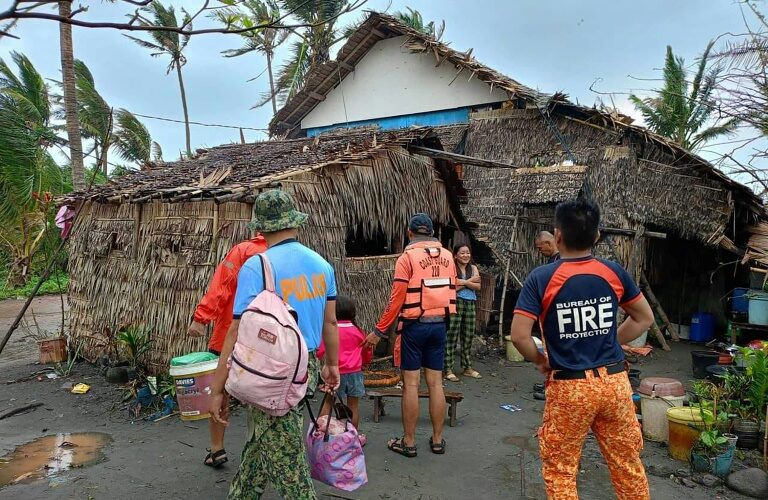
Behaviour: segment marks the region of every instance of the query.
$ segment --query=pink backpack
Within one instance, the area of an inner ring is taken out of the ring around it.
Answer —
[[[306,394],[308,383],[308,351],[304,338],[299,329],[293,310],[275,291],[274,275],[269,260],[265,254],[256,254],[261,260],[264,279],[264,290],[255,297],[241,316],[237,339],[228,362],[229,373],[225,388],[228,393],[246,405],[255,407],[272,416],[283,416],[300,403]]]

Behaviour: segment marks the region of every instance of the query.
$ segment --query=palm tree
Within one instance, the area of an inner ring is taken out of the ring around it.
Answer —
[[[420,12],[417,10],[406,7],[407,12],[398,11],[394,15],[400,22],[414,29],[437,39],[441,39],[445,28],[445,21],[441,22],[440,26],[436,28],[434,21],[424,24],[423,18]]]
[[[190,40],[190,36],[166,31],[151,31],[149,34],[153,41],[149,42],[141,39],[126,35],[129,38],[144,48],[154,51],[151,55],[155,57],[166,55],[170,56],[171,61],[167,69],[167,74],[175,69],[177,74],[184,116],[186,139],[186,153],[188,157],[192,156],[190,131],[188,109],[181,67],[186,64],[187,60],[183,52]],[[192,19],[185,9],[181,8],[183,15],[181,24],[179,24],[173,6],[166,7],[156,0],[141,10],[150,15],[152,20],[141,17],[137,20],[139,24],[146,27],[151,26],[178,27],[182,26],[192,29]]]
[[[107,177],[109,164],[108,157],[110,149],[115,148],[122,159],[142,165],[150,161],[153,144],[149,132],[136,116],[124,109],[115,111],[97,91],[93,76],[83,61],[75,60],[75,68],[79,118],[82,130],[82,136],[87,139],[93,140],[93,152],[97,160],[95,167]]]
[[[664,85],[656,92],[656,96],[643,99],[631,94],[629,99],[642,114],[649,129],[676,142],[690,151],[696,151],[710,141],[719,137],[733,135],[739,126],[739,121],[733,118],[704,127],[711,121],[713,111],[718,107],[713,95],[722,67],[716,66],[708,70],[707,65],[714,40],[707,46],[699,62],[697,70],[691,83],[687,79],[688,75],[683,58],[675,56],[671,47],[667,46],[666,58],[663,73]]]
[[[291,44],[291,55],[278,72],[276,90],[279,100],[284,103],[295,95],[304,85],[306,76],[310,69],[329,60],[331,47],[345,38],[346,32],[338,29],[336,25],[339,15],[349,8],[349,0],[318,0],[310,2],[303,0],[281,0],[281,4],[285,12],[290,12],[298,19],[300,23],[310,25],[302,32],[296,32],[299,38]]]
[[[248,31],[241,34],[245,42],[241,48],[227,50],[222,53],[227,57],[236,57],[253,52],[261,52],[266,56],[270,90],[268,97],[272,104],[274,114],[277,114],[277,101],[275,91],[275,85],[273,73],[273,61],[276,48],[284,42],[291,33],[286,29],[265,28],[258,30]],[[281,17],[280,8],[276,0],[245,0],[238,6],[216,11],[215,17],[229,28],[238,29],[248,28],[276,21]]]
[[[34,252],[44,241],[47,211],[51,208],[51,197],[69,190],[61,170],[47,150],[50,146],[63,144],[52,125],[52,105],[48,88],[43,79],[26,56],[13,52],[12,58],[17,68],[17,74],[0,58],[0,154],[0,244],[10,250],[12,261],[8,281],[10,285],[22,284],[26,279]]]
[[[70,158],[72,173],[72,179],[76,190],[82,190],[86,189],[81,135],[77,109],[73,54],[72,29],[71,24],[59,23],[61,69],[64,89],[64,106],[66,113],[66,126],[70,152]],[[72,0],[60,0],[58,4],[59,15],[63,17],[70,17]]]

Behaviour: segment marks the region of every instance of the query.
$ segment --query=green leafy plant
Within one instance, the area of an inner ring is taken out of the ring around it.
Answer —
[[[134,368],[143,368],[143,359],[151,347],[152,340],[151,337],[151,328],[137,327],[127,327],[119,332],[116,338],[118,343],[125,347],[128,353],[129,361]]]
[[[165,398],[165,396],[170,396],[175,399],[176,397],[176,387],[175,382],[172,376],[168,373],[164,373],[157,376],[158,386],[158,393],[161,399]]]
[[[721,386],[708,382],[694,383],[694,392],[701,397],[697,405],[704,429],[700,433],[697,441],[694,446],[694,451],[709,457],[717,456],[724,451],[723,447],[728,443],[728,439],[723,436],[721,429],[727,428],[729,420],[728,412],[721,411],[725,389]],[[708,399],[702,396],[709,396]],[[721,408],[717,408],[720,403]]]
[[[750,382],[745,399],[748,401],[752,411],[750,417],[759,423],[764,419],[766,405],[768,402],[768,354],[763,350],[755,350],[746,348],[741,351],[747,362],[746,374]]]
[[[79,356],[79,354],[85,342],[81,341],[78,345],[74,353],[70,350],[68,354],[68,358],[66,363],[55,363],[54,367],[55,373],[61,377],[68,377],[72,372],[75,364]]]

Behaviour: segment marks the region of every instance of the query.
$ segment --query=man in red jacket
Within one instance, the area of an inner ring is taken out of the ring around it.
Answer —
[[[195,309],[193,320],[189,327],[188,332],[190,336],[199,337],[205,335],[209,323],[214,322],[213,331],[208,346],[210,352],[220,355],[227,333],[233,319],[233,311],[238,273],[246,261],[255,254],[263,252],[267,249],[266,241],[260,234],[251,239],[241,242],[233,247],[216,269],[207,292]],[[224,445],[225,426],[217,423],[213,419],[209,419],[209,426],[211,438],[211,447],[205,459],[204,464],[216,468],[228,461]]]

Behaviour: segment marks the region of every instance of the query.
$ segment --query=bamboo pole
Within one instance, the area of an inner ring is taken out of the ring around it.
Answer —
[[[504,308],[511,264],[511,255],[507,257],[504,276],[502,293],[500,305],[500,313],[498,334],[499,336],[499,343],[500,347],[504,348],[504,336],[503,332],[504,318]],[[514,244],[517,230],[518,213],[516,212],[509,244],[509,250],[511,250]],[[519,354],[513,346],[513,361],[522,361],[523,357]],[[518,355],[514,355],[516,351]]]
[[[640,276],[640,282],[644,292],[648,300],[655,309],[670,335],[673,341],[680,341],[677,331],[673,327],[668,317],[653,291],[644,272],[641,271]]]

